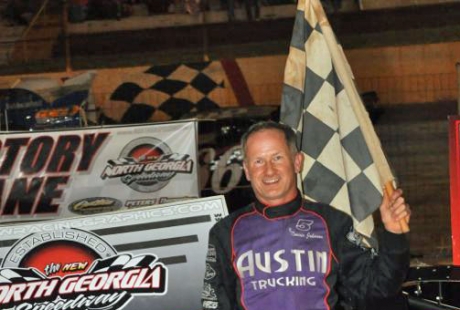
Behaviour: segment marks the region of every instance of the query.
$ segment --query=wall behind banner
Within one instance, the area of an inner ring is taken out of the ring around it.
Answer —
[[[363,92],[373,90],[377,92],[383,105],[389,105],[419,102],[433,102],[451,100],[456,100],[456,73],[455,64],[460,61],[460,42],[449,43],[357,49],[347,50],[345,52],[355,76],[359,90]],[[280,99],[286,55],[271,56],[235,59],[237,64],[246,83],[255,104],[278,104]],[[110,69],[100,69],[94,83],[94,92],[96,96],[96,104],[116,118],[126,110],[127,106],[119,102],[110,102],[109,98],[119,85],[130,80],[130,76],[141,74],[151,66]],[[223,78],[223,86],[219,91],[214,93],[212,99],[221,106],[233,106],[238,105],[238,100],[226,73],[221,69],[215,69],[214,74]],[[19,76],[2,76],[0,80],[0,85],[12,85]],[[58,78],[66,77],[66,72],[39,74]]]

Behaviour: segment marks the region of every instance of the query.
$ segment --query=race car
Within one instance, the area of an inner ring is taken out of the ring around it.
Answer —
[[[88,112],[93,113],[94,111],[92,100],[91,86],[95,76],[94,72],[90,71],[67,79],[63,81],[56,79],[41,77],[21,78],[9,88],[0,89],[0,130],[5,131],[23,131],[40,130],[62,128],[73,128],[87,126],[96,117],[89,117]]]

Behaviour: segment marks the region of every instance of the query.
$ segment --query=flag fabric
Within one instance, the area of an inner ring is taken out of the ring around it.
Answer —
[[[381,204],[383,192],[383,184],[374,155],[375,151],[369,149],[369,135],[365,132],[370,130],[378,148],[380,146],[367,114],[354,84],[351,71],[341,48],[336,41],[319,0],[299,0],[293,33],[285,71],[281,110],[281,121],[296,130],[299,145],[304,157],[304,164],[300,175],[299,186],[306,197],[311,200],[328,204],[352,216],[355,230],[365,236],[370,237],[374,228],[372,214]],[[367,127],[363,130],[362,117],[367,118]]]
[[[153,66],[141,73],[128,76],[125,81],[114,90],[109,99],[110,107],[117,106],[117,109],[107,108],[103,110],[105,117],[115,122],[128,123],[154,121],[167,121],[177,119],[190,112],[215,109],[220,106],[212,99],[224,86],[224,75],[221,63],[217,61],[205,62]]]

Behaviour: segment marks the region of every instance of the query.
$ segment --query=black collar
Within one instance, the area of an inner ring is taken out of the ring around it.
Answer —
[[[284,204],[279,205],[275,206],[268,206],[263,204],[257,200],[254,204],[256,210],[264,216],[268,218],[276,218],[291,215],[295,213],[301,208],[302,204],[302,199],[300,193],[297,193],[297,196],[291,201]]]

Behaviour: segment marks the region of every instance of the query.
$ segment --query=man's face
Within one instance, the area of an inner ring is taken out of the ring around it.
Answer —
[[[296,179],[296,175],[300,170],[303,158],[301,154],[292,154],[288,146],[283,132],[275,129],[265,129],[257,132],[249,136],[246,145],[246,156],[243,165],[246,177],[250,182],[257,198],[262,203],[270,206],[279,205],[288,202],[294,199],[297,194]]]

